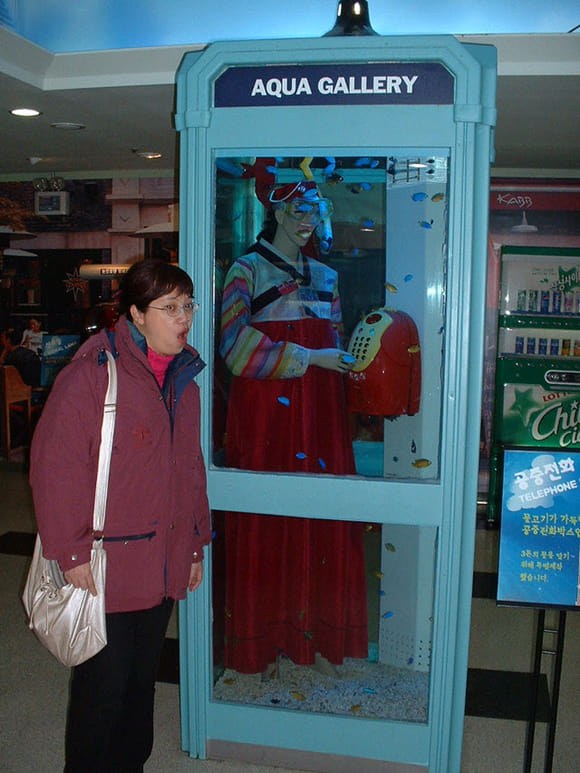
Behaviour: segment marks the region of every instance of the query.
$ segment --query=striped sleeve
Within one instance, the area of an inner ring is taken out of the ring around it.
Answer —
[[[222,301],[221,337],[220,352],[229,370],[236,376],[262,379],[289,378],[301,376],[306,372],[309,362],[309,350],[289,342],[274,342],[251,325],[251,302],[254,284],[251,267],[241,259],[232,266],[226,278]]]
[[[344,332],[340,299],[338,292],[338,278],[336,278],[333,288],[333,296],[331,306],[331,320],[336,336],[336,346],[339,347],[343,346]]]

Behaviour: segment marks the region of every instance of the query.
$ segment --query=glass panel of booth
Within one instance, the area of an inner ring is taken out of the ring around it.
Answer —
[[[387,152],[371,157],[215,157],[215,335],[212,437],[213,467],[262,472],[368,477],[403,482],[438,482],[442,402],[448,212],[448,152]],[[214,511],[213,572],[213,700],[297,710],[427,723],[437,527],[370,522]]]
[[[403,480],[438,480],[445,315],[445,279],[448,220],[448,155],[388,152],[374,157],[312,157],[299,155],[283,158],[215,157],[215,371],[213,397],[213,462],[216,466],[267,471],[358,475]],[[353,449],[354,461],[333,458],[336,446],[346,443]]]

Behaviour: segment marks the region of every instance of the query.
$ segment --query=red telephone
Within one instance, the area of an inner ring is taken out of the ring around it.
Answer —
[[[389,417],[415,414],[419,411],[421,386],[421,361],[418,331],[412,318],[404,312],[389,308],[381,308],[367,314],[356,327],[351,337],[348,350],[356,361],[351,371],[347,372],[346,385],[348,407],[351,412]]]

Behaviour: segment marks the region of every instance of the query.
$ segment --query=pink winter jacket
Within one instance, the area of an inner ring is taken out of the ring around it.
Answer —
[[[199,441],[200,410],[199,391],[193,379],[204,366],[196,351],[188,346],[170,363],[162,392],[147,360],[145,339],[121,316],[114,333],[118,379],[118,400],[104,533],[107,555],[106,612],[118,612],[152,608],[165,598],[184,599],[192,563],[203,560],[203,547],[212,540],[204,464]],[[102,331],[80,347],[72,362],[58,374],[35,431],[32,444],[30,477],[38,526],[46,558],[57,558],[63,571],[89,561],[92,542],[92,513],[107,371],[104,348],[112,349],[107,331]]]

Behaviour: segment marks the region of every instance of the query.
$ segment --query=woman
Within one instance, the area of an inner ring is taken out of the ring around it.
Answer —
[[[347,475],[355,472],[342,375],[355,361],[339,344],[341,317],[336,271],[308,256],[315,229],[332,210],[313,182],[299,182],[273,189],[269,197],[269,222],[251,251],[237,260],[226,276],[222,304],[221,353],[233,377],[229,397],[226,433],[226,462],[229,467],[265,471],[285,471]],[[302,518],[230,513],[225,522],[226,563],[225,640],[225,665],[243,673],[271,672],[272,664],[282,652],[298,665],[318,664],[322,671],[332,672],[331,664],[341,664],[345,656],[367,658],[368,652],[365,575],[362,524]]]
[[[57,559],[69,583],[96,593],[89,562],[92,539],[92,513],[107,371],[104,349],[111,349],[117,360],[118,400],[103,542],[107,552],[107,575],[105,595],[108,645],[98,654],[73,670],[66,741],[66,773],[81,771],[141,771],[152,750],[154,687],[158,665],[174,601],[200,586],[203,574],[203,548],[211,538],[204,463],[199,445],[199,391],[194,379],[204,366],[197,352],[186,343],[196,306],[191,278],[177,266],[153,259],[135,263],[123,278],[120,295],[121,316],[112,332],[104,330],[88,340],[57,378],[36,428],[31,451],[31,482],[38,525],[46,557]]]
[[[32,317],[29,321],[29,327],[23,333],[20,345],[33,351],[36,355],[41,356],[42,352],[42,340],[43,334],[40,321]]]

